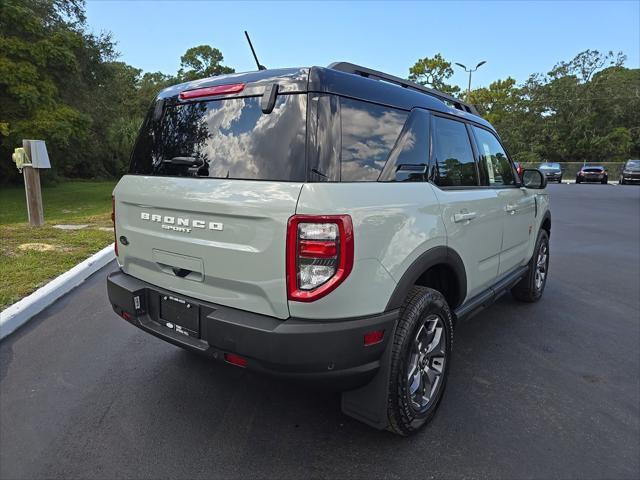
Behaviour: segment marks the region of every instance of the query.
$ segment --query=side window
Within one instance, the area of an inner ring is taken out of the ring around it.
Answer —
[[[473,153],[466,127],[464,123],[449,119],[435,116],[434,121],[433,138],[434,142],[433,151],[433,161],[435,165],[435,183],[439,186],[478,186],[478,175]]]
[[[515,185],[515,175],[511,164],[504,150],[498,140],[491,132],[474,126],[473,129],[476,139],[480,158],[480,167],[483,171],[490,186],[510,186]]]
[[[398,140],[395,144],[380,176],[379,181],[401,182],[421,182],[427,180],[427,169],[429,161],[429,129],[430,115],[426,110],[414,109],[410,114]]]
[[[341,98],[340,104],[342,131],[341,164],[341,181],[377,181],[380,174],[407,118],[407,112],[351,99]]]

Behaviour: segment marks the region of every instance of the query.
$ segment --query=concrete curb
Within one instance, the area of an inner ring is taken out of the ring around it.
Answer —
[[[78,286],[88,277],[115,259],[114,246],[111,244],[54,279],[28,296],[0,312],[0,341],[10,334],[63,295]]]

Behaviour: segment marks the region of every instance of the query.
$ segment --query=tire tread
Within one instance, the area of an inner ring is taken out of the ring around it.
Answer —
[[[402,407],[406,407],[402,390],[404,385],[399,381],[405,353],[407,338],[411,336],[422,313],[428,305],[433,305],[445,313],[445,321],[448,322],[450,337],[448,362],[450,362],[451,349],[453,345],[453,319],[448,305],[443,295],[439,292],[428,287],[414,286],[405,299],[400,309],[400,319],[398,323],[392,345],[391,364],[391,372],[388,389],[387,409],[389,422],[387,429],[394,433],[405,436],[413,433],[430,420],[436,412],[438,405],[434,405],[425,418],[424,422],[417,428],[411,426],[403,412]],[[440,394],[440,400],[446,384],[446,371],[445,373],[445,383]]]

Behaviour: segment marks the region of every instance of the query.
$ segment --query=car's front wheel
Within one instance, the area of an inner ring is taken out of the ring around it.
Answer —
[[[528,302],[534,302],[540,299],[545,288],[548,275],[549,263],[549,237],[547,231],[541,229],[538,236],[534,253],[529,263],[529,271],[511,290],[512,295],[518,300]]]
[[[450,362],[453,337],[453,321],[450,309],[443,295],[439,292],[430,288],[416,286],[410,292],[401,308],[399,322],[396,329],[391,356],[391,373],[389,383],[387,410],[389,425],[388,430],[401,435],[408,435],[417,431],[433,418],[443,394],[445,388]]]

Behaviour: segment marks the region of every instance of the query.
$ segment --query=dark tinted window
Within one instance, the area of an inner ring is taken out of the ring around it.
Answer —
[[[433,157],[436,170],[435,183],[440,186],[478,186],[477,171],[469,138],[465,125],[460,122],[440,117],[434,117],[434,129],[433,136],[434,142]]]
[[[541,170],[560,170],[561,168],[559,163],[542,163],[538,168]]]
[[[489,185],[496,186],[515,185],[515,177],[513,169],[506,153],[497,139],[491,132],[477,127],[473,127],[476,139],[480,157],[480,167],[484,172]]]
[[[426,110],[415,109],[411,113],[403,129],[398,140],[389,156],[379,180],[384,181],[425,181],[427,168],[429,161],[429,114]]]
[[[307,159],[309,171],[309,180],[313,182],[334,181],[340,181],[340,148],[341,142],[340,115],[339,105],[340,97],[328,94],[310,94],[307,125]]]
[[[340,108],[341,112],[342,137],[341,160],[341,181],[377,181],[391,150],[399,135],[407,116],[406,112],[361,101],[341,98]]]
[[[148,119],[134,150],[132,158],[131,173],[154,175],[183,176],[267,180],[289,180],[304,181],[305,175],[306,95],[282,95],[277,98],[275,107],[270,114],[262,114],[259,97],[239,98],[168,105],[159,124],[154,125],[152,120]]]

